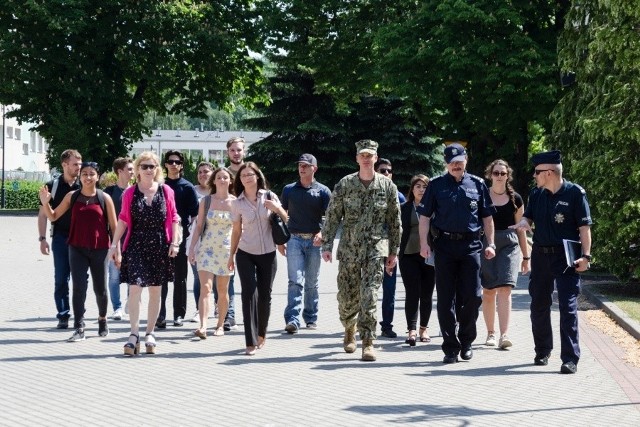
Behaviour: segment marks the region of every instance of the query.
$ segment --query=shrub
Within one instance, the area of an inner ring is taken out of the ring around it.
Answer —
[[[38,191],[44,183],[31,181],[17,180],[5,182],[6,198],[5,205],[7,209],[28,209],[39,210],[39,198]]]

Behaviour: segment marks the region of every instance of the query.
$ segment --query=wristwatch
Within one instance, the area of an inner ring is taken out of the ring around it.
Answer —
[[[490,248],[491,248],[495,250],[496,250],[496,245],[492,243],[486,246]]]
[[[593,261],[592,260],[592,256],[590,255],[582,254],[581,257],[585,259],[589,262]]]
[[[44,236],[39,236],[39,237],[38,241],[41,242],[46,240],[46,237]]]

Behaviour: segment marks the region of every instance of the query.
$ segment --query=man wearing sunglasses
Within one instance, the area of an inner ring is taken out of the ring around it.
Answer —
[[[199,206],[197,194],[195,187],[183,177],[184,157],[180,151],[171,150],[165,153],[165,168],[167,173],[166,184],[173,189],[177,211],[181,219],[182,229],[182,238],[178,254],[175,258],[175,271],[173,303],[174,326],[182,326],[186,314],[188,262],[186,250],[186,239],[189,234],[189,223],[197,216]],[[168,286],[163,283],[161,298],[161,308],[156,327],[160,329],[166,329],[166,300],[168,293]]]
[[[591,258],[591,239],[590,226],[592,222],[585,189],[562,178],[563,169],[560,151],[551,151],[534,155],[531,160],[534,166],[534,177],[537,187],[531,191],[526,209],[521,221],[511,228],[531,231],[531,225],[535,223],[531,256],[531,273],[529,283],[531,318],[535,349],[534,365],[547,366],[553,344],[553,334],[551,324],[551,309],[554,284],[557,290],[560,315],[561,373],[568,374],[576,373],[580,354],[578,331],[577,298],[580,288],[580,277],[578,273],[588,269]],[[581,241],[582,255],[568,267],[562,239]]]
[[[487,259],[495,258],[494,228],[493,215],[496,211],[487,187],[482,179],[466,172],[467,156],[465,148],[461,144],[454,143],[447,146],[444,151],[447,172],[431,180],[416,211],[419,215],[420,255],[426,259],[434,252],[437,296],[437,310],[439,323],[443,338],[442,349],[445,355],[442,363],[457,363],[459,353],[463,360],[470,360],[473,356],[472,344],[477,335],[476,323],[481,303],[480,256],[482,251]],[[487,244],[483,251],[482,232],[484,232]],[[431,233],[432,241],[431,246],[427,239],[427,233]]]
[[[384,274],[382,285],[382,293],[383,293],[381,309],[382,313],[381,330],[381,336],[389,338],[396,338],[397,334],[393,329],[393,321],[395,306],[395,297],[397,277],[397,266],[394,266],[390,274]],[[385,158],[379,158],[374,167],[376,172],[392,180],[393,172],[391,161]],[[397,193],[400,205],[406,202],[405,196],[398,190]]]

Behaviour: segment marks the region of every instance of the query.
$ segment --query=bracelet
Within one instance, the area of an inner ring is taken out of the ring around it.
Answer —
[[[176,247],[180,247],[180,243],[171,243],[170,246]]]
[[[110,248],[112,249],[116,249],[117,247],[117,245],[113,244],[115,245],[111,245]]]
[[[523,260],[529,260],[532,258],[530,257],[523,257]]]

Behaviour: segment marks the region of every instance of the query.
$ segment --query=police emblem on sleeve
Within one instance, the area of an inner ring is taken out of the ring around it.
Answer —
[[[557,213],[555,216],[555,222],[558,223],[563,223],[565,219],[564,215],[561,213]]]

